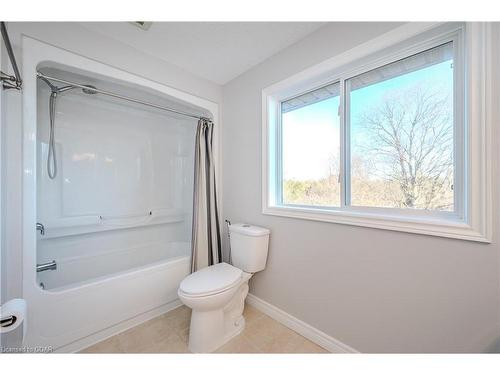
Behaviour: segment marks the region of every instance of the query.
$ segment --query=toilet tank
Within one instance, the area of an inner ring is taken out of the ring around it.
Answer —
[[[231,224],[229,227],[230,235],[231,255],[232,265],[248,273],[254,273],[262,270],[265,268],[267,259],[270,230],[268,229],[246,224]]]

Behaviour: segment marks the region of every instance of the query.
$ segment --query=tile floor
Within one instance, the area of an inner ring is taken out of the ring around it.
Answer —
[[[188,353],[187,345],[191,310],[184,306],[178,308],[114,336],[85,349],[81,353]],[[324,349],[289,329],[253,307],[246,305],[244,313],[246,324],[244,331],[217,350],[217,353],[327,353]]]

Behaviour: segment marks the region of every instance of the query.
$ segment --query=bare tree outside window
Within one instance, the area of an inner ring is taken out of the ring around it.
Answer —
[[[417,86],[409,89],[396,91],[385,97],[382,103],[371,108],[362,114],[359,128],[364,134],[363,140],[357,141],[354,150],[355,157],[352,161],[352,204],[357,205],[375,205],[380,207],[415,208],[430,210],[453,210],[453,127],[452,102],[449,94],[444,90],[438,90]],[[377,196],[370,199],[370,191]]]

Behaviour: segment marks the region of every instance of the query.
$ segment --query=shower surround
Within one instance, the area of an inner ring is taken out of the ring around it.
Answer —
[[[23,246],[23,293],[29,304],[28,328],[25,345],[50,346],[57,351],[75,351],[178,306],[177,289],[180,281],[189,273],[191,232],[194,149],[197,120],[103,95],[86,95],[80,90],[69,90],[58,96],[55,114],[54,136],[57,173],[54,179],[49,178],[47,166],[50,134],[49,101],[51,91],[45,82],[36,79],[37,72],[83,84],[201,116],[212,117],[217,124],[217,104],[179,91],[31,39],[24,36],[23,73],[25,88],[23,94],[24,119]],[[36,272],[36,265],[56,261],[57,269]],[[43,226],[45,232],[35,231],[37,222]]]

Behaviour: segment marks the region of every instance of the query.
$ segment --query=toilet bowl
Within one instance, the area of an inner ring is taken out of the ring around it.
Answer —
[[[189,338],[189,350],[194,353],[203,353],[212,352],[237,335],[245,328],[245,322],[243,316],[244,302],[248,292],[248,281],[252,275],[244,272],[226,263],[219,263],[192,274],[183,280],[179,288],[178,294],[181,301],[192,310]],[[209,286],[203,282],[210,278],[214,283]]]
[[[212,352],[237,335],[244,329],[245,325],[243,314],[244,304],[248,291],[248,282],[254,273],[264,269],[267,257],[269,230],[245,224],[234,224],[229,227],[233,265],[226,263],[220,263],[204,268],[189,275],[182,281],[178,290],[178,296],[183,303],[192,309],[188,349],[194,353],[205,353]]]

